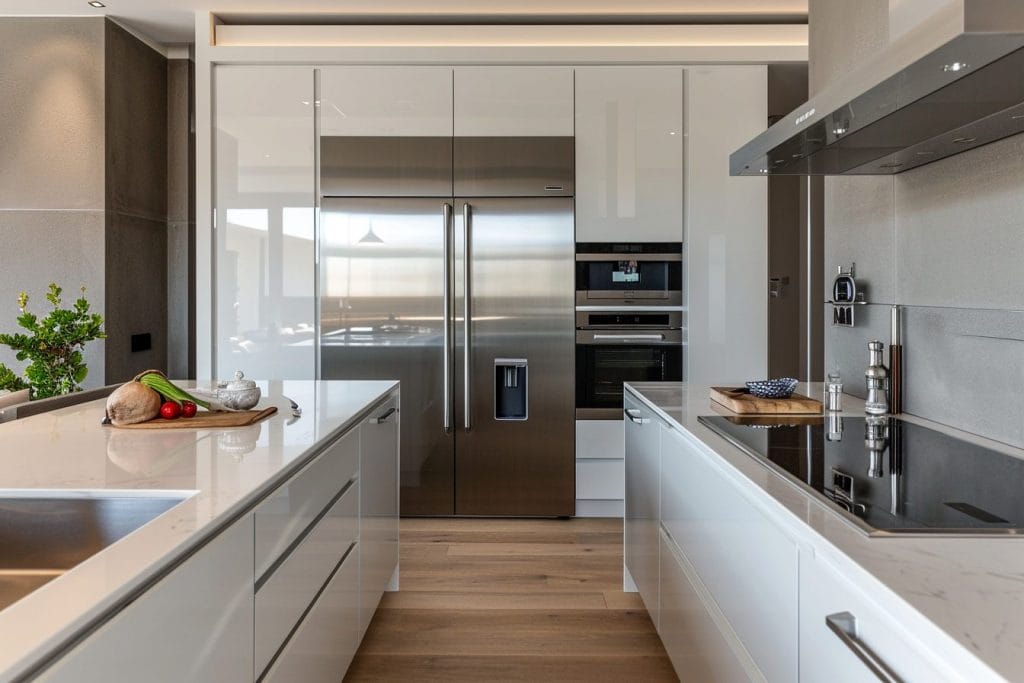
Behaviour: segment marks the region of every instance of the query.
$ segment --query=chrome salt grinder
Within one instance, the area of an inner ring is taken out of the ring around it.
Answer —
[[[885,415],[890,411],[886,394],[889,375],[888,370],[884,365],[882,360],[883,348],[883,342],[874,340],[869,343],[869,365],[865,373],[867,396],[865,403],[865,412],[872,415]]]

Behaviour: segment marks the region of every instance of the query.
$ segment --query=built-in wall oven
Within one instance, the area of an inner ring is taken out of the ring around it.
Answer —
[[[682,381],[685,311],[682,306],[682,256],[680,243],[628,244],[588,244],[577,244],[576,284],[576,419],[622,419],[623,382],[662,381]]]
[[[576,252],[576,304],[578,308],[582,306],[622,306],[649,305],[678,307],[682,305],[682,243],[636,243],[624,244],[602,243],[578,243]]]

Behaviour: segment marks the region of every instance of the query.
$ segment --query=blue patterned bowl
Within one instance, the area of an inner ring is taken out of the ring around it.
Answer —
[[[764,398],[786,398],[790,397],[798,384],[798,380],[793,378],[781,378],[777,379],[747,382],[746,385],[749,393],[757,397]]]

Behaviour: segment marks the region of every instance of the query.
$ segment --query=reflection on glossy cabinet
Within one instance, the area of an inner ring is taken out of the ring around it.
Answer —
[[[454,134],[458,137],[493,136],[572,136],[574,127],[573,116],[573,69],[569,67],[528,66],[524,67],[498,66],[456,67],[454,71]]]
[[[380,66],[334,66],[320,69],[321,87],[321,136],[405,136],[448,137],[452,135],[452,69],[447,67]]]
[[[108,683],[112,681],[147,681],[152,682],[205,681],[250,683],[253,679],[253,517],[247,515],[212,540],[45,671],[37,680],[53,683]]]
[[[399,538],[398,465],[400,412],[398,396],[393,396],[373,409],[369,417],[360,428],[360,529],[359,536],[361,579],[360,631],[365,631],[385,590],[396,589],[391,584],[393,579],[397,580]]]
[[[626,566],[656,627],[658,623],[659,593],[659,532],[660,498],[658,481],[660,476],[660,421],[649,408],[635,401],[627,395],[625,399],[625,439],[626,447],[625,474],[626,482],[624,536],[624,557]]]
[[[310,379],[315,378],[313,333],[316,312],[314,297],[314,71],[311,67],[219,66],[214,69],[214,174],[216,307],[216,374],[226,378],[240,367],[253,378]]]
[[[683,241],[683,71],[681,67],[642,66],[614,67],[577,67],[575,74],[576,197],[577,240],[588,242],[632,241]]]

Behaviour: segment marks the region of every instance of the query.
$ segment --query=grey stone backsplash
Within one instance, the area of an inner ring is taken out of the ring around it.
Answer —
[[[903,306],[904,386],[904,412],[1024,448],[1024,336],[1024,311],[917,306]],[[846,393],[863,398],[866,393],[864,374],[868,360],[867,342],[877,338],[886,344],[886,360],[890,338],[890,305],[857,306],[855,328],[829,326],[826,333],[826,371],[840,370]]]

